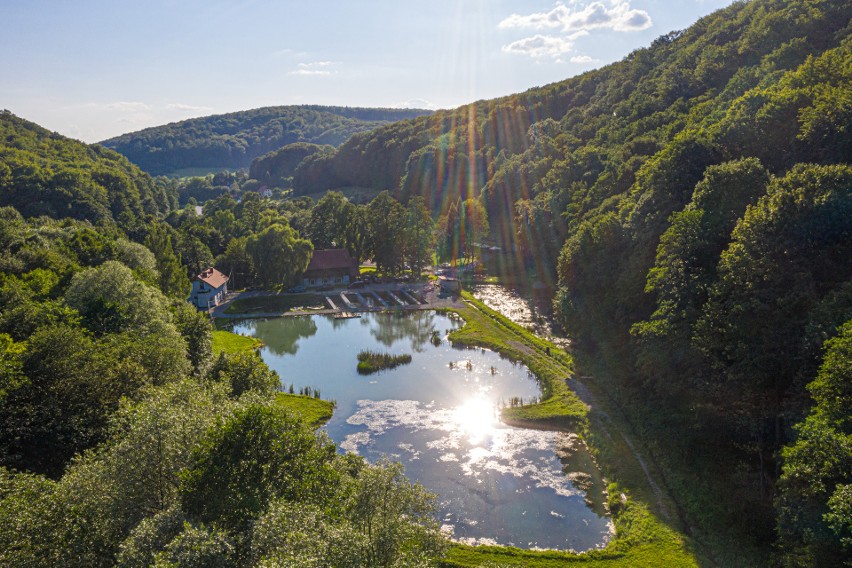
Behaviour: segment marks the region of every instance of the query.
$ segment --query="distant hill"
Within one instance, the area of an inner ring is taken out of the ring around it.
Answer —
[[[143,169],[153,175],[168,174],[185,168],[232,169],[248,167],[254,158],[293,143],[307,143],[338,146],[354,134],[371,130],[397,121],[430,114],[428,110],[305,106],[269,107],[192,119],[130,133],[103,141],[103,145],[119,152]]]
[[[16,116],[7,110],[0,113],[0,206],[14,206],[24,217],[48,216],[56,219],[71,218],[103,225],[115,223],[127,230],[148,216],[163,216],[178,204],[173,191],[157,183],[147,174],[132,164],[122,155],[98,145],[89,145],[65,137]]]

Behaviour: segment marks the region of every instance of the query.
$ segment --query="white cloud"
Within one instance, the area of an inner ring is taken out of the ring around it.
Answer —
[[[166,110],[173,110],[182,112],[193,113],[205,113],[212,112],[212,107],[200,106],[186,104],[180,103],[172,103],[165,106]]]
[[[416,98],[393,104],[391,108],[408,109],[417,109],[436,110],[440,108],[437,104],[431,102],[424,99]]]
[[[142,102],[120,101],[111,103],[107,103],[105,106],[107,109],[128,112],[142,112],[151,110],[151,106]]]
[[[299,63],[296,69],[290,72],[291,75],[318,76],[325,76],[333,74],[336,71],[332,68],[340,64],[339,62],[325,61],[315,61],[317,62],[303,63]]]
[[[537,58],[549,56],[557,59],[560,55],[570,52],[573,48],[574,42],[568,39],[553,36],[535,35],[535,36],[522,39],[503,46],[502,50],[507,53],[512,53],[528,55]]]
[[[599,60],[587,55],[582,55],[580,56],[574,56],[570,58],[570,63],[581,64],[597,63],[601,60]]]
[[[644,10],[631,9],[629,2],[615,0],[611,0],[607,3],[598,1],[582,6],[576,2],[571,2],[571,6],[560,3],[549,12],[540,12],[527,15],[512,14],[499,23],[498,27],[506,29],[517,28],[546,29],[560,29],[566,32],[599,29],[610,29],[621,32],[645,30],[652,25],[651,16]]]

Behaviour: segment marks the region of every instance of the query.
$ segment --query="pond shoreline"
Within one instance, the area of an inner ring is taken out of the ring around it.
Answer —
[[[464,298],[443,299],[443,305],[427,304],[370,311],[431,310],[455,312],[465,320],[465,326],[448,337],[454,344],[489,348],[528,366],[539,379],[543,402],[504,410],[501,417],[506,424],[524,428],[580,433],[595,454],[607,455],[602,468],[607,473],[606,461],[614,459],[644,463],[624,432],[624,426],[616,415],[611,416],[597,406],[599,396],[591,397],[588,389],[578,388],[569,355],[551,343],[538,337],[465,293]],[[697,561],[684,537],[652,513],[647,503],[637,501],[621,486],[610,484],[609,507],[616,532],[603,547],[580,553],[561,550],[533,550],[502,546],[483,546],[455,545],[441,562],[441,566],[476,566],[489,562],[529,566],[576,562],[582,558],[594,566],[632,566],[652,558],[671,565],[698,566]],[[628,486],[656,485],[650,471],[620,481]],[[260,315],[247,313],[243,318],[316,315],[319,311]],[[235,319],[232,314],[226,314],[226,319]],[[626,441],[628,449],[619,448]],[[332,314],[340,310],[326,310]]]

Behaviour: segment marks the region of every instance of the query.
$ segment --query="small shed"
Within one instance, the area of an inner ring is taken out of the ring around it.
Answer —
[[[196,276],[192,283],[192,290],[189,300],[192,304],[201,309],[207,309],[219,305],[224,299],[227,293],[227,284],[230,278],[216,269],[211,267]]]
[[[302,283],[306,288],[340,284],[345,286],[358,277],[359,273],[359,267],[346,249],[321,249],[314,251],[310,261],[302,277]]]

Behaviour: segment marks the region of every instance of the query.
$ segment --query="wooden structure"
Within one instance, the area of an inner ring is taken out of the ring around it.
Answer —
[[[314,251],[308,266],[302,276],[302,284],[307,288],[314,288],[324,286],[347,285],[359,276],[359,269],[357,264],[346,249],[323,249]]]

